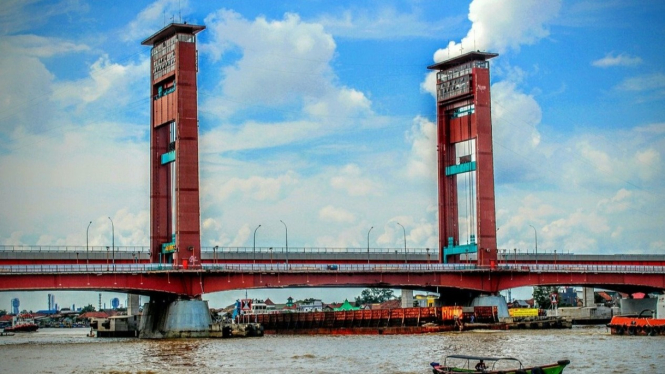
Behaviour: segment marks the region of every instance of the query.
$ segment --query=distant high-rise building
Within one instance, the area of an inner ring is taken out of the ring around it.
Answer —
[[[55,295],[53,294],[48,294],[47,298],[48,298],[47,302],[48,306],[48,310],[56,310],[57,308],[55,302]]]
[[[12,314],[16,315],[20,313],[19,312],[20,300],[17,298],[13,298],[11,301]]]

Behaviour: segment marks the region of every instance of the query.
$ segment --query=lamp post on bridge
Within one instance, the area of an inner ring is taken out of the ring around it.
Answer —
[[[115,271],[115,256],[114,237],[114,224],[111,218],[109,217],[107,218],[111,221],[112,227],[112,257],[113,271]]]
[[[213,249],[213,262],[214,266],[216,266],[217,260],[216,251],[219,247],[218,246],[214,246]]]
[[[407,255],[406,238],[405,229],[403,225],[402,225],[398,222],[395,223],[402,227],[404,236],[404,246],[405,260],[405,264],[407,264]]]
[[[89,260],[89,245],[88,247],[89,239],[89,228],[92,222],[93,221],[90,221],[88,227],[87,225],[86,234],[86,271],[88,270]]]
[[[258,225],[254,231],[253,242],[253,259],[252,270],[254,270],[254,266],[256,262],[256,253],[255,248],[256,248],[255,244],[256,240],[256,232],[261,226],[262,225]]]
[[[367,258],[368,264],[370,263],[370,259],[369,244],[369,237],[370,233],[373,228],[373,225],[369,230],[367,236]]]
[[[538,245],[537,232],[534,226],[530,225],[528,226],[531,226],[533,228],[535,237],[535,261],[536,267],[538,264]]]
[[[288,269],[288,229],[286,224],[281,220],[279,221],[284,225],[285,229],[285,235],[286,239],[285,246],[285,264]]]

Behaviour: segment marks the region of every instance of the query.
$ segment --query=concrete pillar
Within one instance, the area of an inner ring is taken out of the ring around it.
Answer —
[[[131,294],[127,294],[127,315],[139,315],[140,311],[139,312],[140,302],[140,295]]]
[[[206,338],[211,336],[212,317],[211,318],[207,301],[199,300],[175,300],[166,298],[162,299],[156,298],[151,298],[150,302],[145,304],[143,308],[143,313],[139,327],[139,338],[157,339],[162,338]]]
[[[413,300],[414,302],[413,294],[413,290],[409,290],[403,289],[401,291],[401,307],[404,308],[413,307]]]
[[[480,295],[472,300],[471,306],[497,306],[497,318],[501,319],[510,317],[508,310],[507,304],[505,299],[502,295],[494,296]]]
[[[594,294],[595,289],[593,288],[586,287],[584,288],[583,289],[583,307],[591,307],[595,306],[595,292]]]

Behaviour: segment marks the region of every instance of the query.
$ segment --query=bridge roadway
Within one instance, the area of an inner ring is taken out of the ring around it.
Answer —
[[[202,247],[202,259],[197,259],[205,264],[233,263],[242,264],[250,262],[268,264],[272,263],[351,264],[371,263],[392,264],[435,263],[438,255],[434,249],[420,248],[329,248],[313,248],[291,247],[287,250],[283,247]],[[0,265],[25,264],[67,264],[150,263],[149,246],[89,246],[17,246],[5,245],[0,247]],[[497,264],[520,263],[537,264],[604,265],[636,265],[665,266],[665,255],[646,255],[642,254],[620,255],[599,255],[549,252],[536,254],[531,252],[499,250],[497,254]],[[476,255],[470,254],[468,261],[462,256],[461,262],[473,263]]]
[[[474,293],[496,293],[502,290],[525,286],[550,285],[576,285],[608,289],[629,293],[659,291],[665,290],[665,266],[639,265],[588,265],[511,263],[507,262],[491,267],[483,267],[471,264],[373,264],[340,264],[336,265],[280,263],[208,264],[189,266],[146,263],[86,264],[66,264],[0,265],[0,291],[61,290],[87,290],[123,292],[146,295],[167,295],[191,298],[214,292],[250,288],[319,287],[379,287],[433,290],[444,294],[464,290]]]

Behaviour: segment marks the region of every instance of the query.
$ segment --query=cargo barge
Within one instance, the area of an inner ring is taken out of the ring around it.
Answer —
[[[466,331],[479,329],[490,330],[505,330],[523,328],[541,329],[546,328],[571,328],[560,318],[545,317],[520,321],[499,321],[496,306],[477,306],[473,307],[446,306],[442,307],[423,307],[316,312],[268,313],[249,315],[252,321],[262,326],[265,334],[296,335],[396,335],[433,333],[455,331]],[[244,315],[244,319],[249,317]]]

